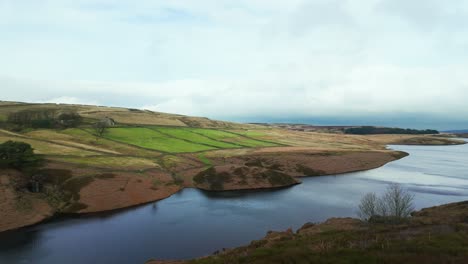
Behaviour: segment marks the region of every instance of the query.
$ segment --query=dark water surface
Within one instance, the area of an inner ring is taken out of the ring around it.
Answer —
[[[371,191],[379,192],[384,190],[389,182],[398,182],[415,194],[416,209],[455,201],[468,200],[468,144],[459,146],[390,146],[394,149],[409,152],[410,156],[375,170],[331,176],[304,178],[302,184],[289,188],[273,191],[208,193],[194,189],[186,189],[165,200],[155,203],[104,216],[59,219],[43,224],[0,235],[0,263],[69,263],[142,263],[151,258],[167,259],[200,257],[220,249],[247,244],[252,240],[262,238],[268,230],[284,230],[290,227],[296,229],[308,221],[315,222],[336,216],[355,216],[357,204],[364,193]]]

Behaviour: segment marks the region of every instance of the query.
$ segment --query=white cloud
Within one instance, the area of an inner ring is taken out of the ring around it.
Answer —
[[[160,111],[215,117],[264,116],[341,116],[398,113],[423,113],[468,119],[463,107],[468,98],[468,26],[468,5],[465,1],[455,0],[449,3],[440,1],[365,0],[361,1],[337,0],[284,1],[260,0],[224,1],[139,1],[83,0],[75,1],[51,0],[46,2],[28,1],[0,1],[0,28],[5,34],[0,35],[0,73],[0,85],[3,99],[29,101],[92,102],[133,107],[145,107]]]
[[[63,97],[51,98],[49,99],[36,101],[35,103],[47,103],[66,104],[71,104],[90,105],[99,105],[98,101],[89,100],[85,100],[78,98],[74,97],[62,96]]]

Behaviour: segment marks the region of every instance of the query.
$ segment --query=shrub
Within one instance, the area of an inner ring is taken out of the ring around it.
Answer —
[[[380,207],[385,206],[381,209],[381,213],[386,213],[390,216],[399,219],[405,218],[409,217],[412,211],[414,211],[413,200],[414,202],[414,195],[410,194],[407,190],[403,189],[399,184],[391,184],[382,198],[382,204]],[[386,216],[385,214],[382,216]]]
[[[40,158],[34,154],[33,149],[29,144],[22,142],[8,141],[0,145],[0,167],[4,167],[18,169],[25,169],[32,168],[40,164]]]
[[[82,118],[78,113],[74,112],[64,112],[60,114],[59,114],[57,118],[57,123],[61,126],[67,128],[76,127],[81,123],[82,119]]]
[[[215,168],[211,167],[197,174],[193,179],[196,184],[201,184],[208,183],[210,187],[211,190],[223,190],[224,188],[224,183],[227,182],[231,181],[232,176],[228,174],[230,173],[222,172],[217,172]]]
[[[378,199],[377,195],[375,193],[371,192],[372,193],[368,193],[362,197],[359,207],[359,209],[358,214],[360,218],[366,221],[367,221],[373,216],[377,215]]]

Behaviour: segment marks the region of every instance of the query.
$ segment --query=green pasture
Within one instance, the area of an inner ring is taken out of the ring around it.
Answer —
[[[240,146],[236,145],[211,139],[205,136],[195,133],[189,130],[193,130],[195,129],[185,128],[181,128],[161,127],[157,127],[156,130],[169,135],[176,138],[190,141],[195,143],[204,144],[212,146],[219,148],[237,148]]]
[[[260,141],[253,139],[247,138],[243,136],[237,134],[219,130],[210,129],[188,128],[189,130],[194,132],[219,141],[227,142],[240,145],[246,147],[262,147],[279,146],[273,143]]]
[[[145,148],[166,152],[176,153],[187,152],[195,152],[216,149],[212,147],[189,142],[163,134],[149,128],[139,128],[111,128],[105,133],[104,137],[110,139]]]

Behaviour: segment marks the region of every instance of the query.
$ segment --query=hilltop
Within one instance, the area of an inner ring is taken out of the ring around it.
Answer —
[[[98,106],[57,104],[33,104],[13,102],[0,102],[0,144],[7,141],[20,141],[31,145],[44,162],[41,168],[33,172],[21,171],[9,168],[0,169],[0,208],[2,215],[0,222],[0,231],[12,229],[33,224],[59,213],[91,213],[113,210],[151,202],[165,198],[186,187],[192,187],[213,191],[286,187],[300,183],[300,177],[336,174],[375,168],[397,159],[404,157],[406,153],[388,150],[385,144],[459,144],[463,142],[429,135],[378,135],[368,136],[298,131],[252,124],[242,124],[145,110]],[[34,194],[27,189],[32,180],[40,185],[40,192]],[[95,127],[105,124],[105,128],[100,133]]]

